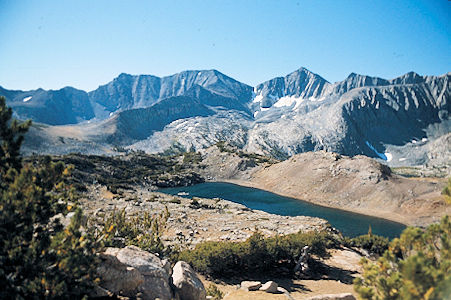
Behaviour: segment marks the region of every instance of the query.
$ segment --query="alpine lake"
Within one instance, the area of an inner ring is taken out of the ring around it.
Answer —
[[[251,209],[264,211],[268,213],[286,216],[299,216],[299,215],[316,217],[324,219],[346,236],[351,237],[367,234],[371,226],[372,233],[392,239],[399,236],[406,226],[403,224],[384,219],[332,208],[316,205],[309,202],[283,196],[262,190],[254,188],[245,187],[233,184],[220,182],[208,182],[191,186],[159,189],[158,191],[166,194],[177,195],[187,198],[197,197],[204,198],[219,198],[242,204]]]

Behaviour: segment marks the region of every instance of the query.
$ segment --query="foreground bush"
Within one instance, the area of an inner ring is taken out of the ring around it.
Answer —
[[[95,285],[95,250],[98,245],[86,234],[81,233],[82,212],[74,206],[75,200],[73,192],[65,183],[65,179],[71,171],[61,163],[52,163],[47,156],[38,166],[22,165],[22,160],[19,154],[21,143],[30,123],[19,123],[15,120],[11,121],[12,110],[6,107],[4,98],[0,96],[0,299],[42,299],[62,298],[75,299],[81,298]],[[61,225],[58,217],[70,212],[74,212],[70,225],[66,229]]]
[[[355,289],[362,299],[451,299],[451,223],[448,216],[442,219],[440,224],[431,225],[425,230],[418,228],[410,227],[404,230],[400,237],[391,242],[388,250],[375,263],[364,258],[362,262],[364,270],[363,278],[355,278]]]
[[[253,275],[282,267],[292,270],[300,256],[304,246],[310,246],[310,253],[322,257],[327,256],[327,249],[334,245],[333,239],[327,233],[319,232],[300,233],[283,236],[278,236],[265,239],[261,233],[257,232],[244,242],[205,242],[200,244],[193,250],[187,250],[183,251],[179,254],[177,259],[185,261],[189,263],[198,271],[204,274],[216,277],[227,277],[246,274]]]
[[[145,212],[142,215],[129,218],[126,215],[125,208],[119,211],[113,211],[110,215],[106,216],[104,222],[102,230],[98,234],[103,240],[105,246],[114,247],[123,247],[126,245],[134,245],[146,251],[153,253],[157,253],[161,255],[168,254],[169,250],[163,244],[161,240],[161,236],[170,213],[166,207],[165,211],[159,214],[155,215]]]

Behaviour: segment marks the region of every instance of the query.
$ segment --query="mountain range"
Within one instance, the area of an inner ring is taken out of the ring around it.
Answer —
[[[167,77],[121,74],[109,83],[89,92],[68,87],[58,90],[42,90],[22,91],[10,90],[0,87],[0,95],[5,96],[16,117],[20,119],[32,119],[35,123],[26,137],[25,152],[50,153],[60,154],[71,152],[94,153],[114,153],[119,149],[132,149],[150,152],[172,152],[196,150],[207,147],[220,141],[225,141],[246,151],[264,154],[283,159],[302,152],[324,150],[352,156],[362,154],[380,159],[393,166],[419,165],[431,163],[449,166],[451,159],[450,134],[451,130],[450,73],[439,76],[423,76],[412,72],[390,80],[352,73],[343,81],[332,83],[303,67],[283,77],[278,77],[252,87],[227,76],[216,70],[186,71]]]

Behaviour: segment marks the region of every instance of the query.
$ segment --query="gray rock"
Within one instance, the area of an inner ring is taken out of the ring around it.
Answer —
[[[172,293],[169,284],[169,275],[165,268],[165,264],[156,255],[142,250],[134,246],[128,246],[122,249],[112,248],[108,248],[104,253],[116,256],[121,263],[134,268],[142,275],[144,280],[142,284],[139,285],[138,290],[144,299],[153,299],[158,298],[161,300],[170,300],[172,297]]]
[[[264,291],[268,293],[277,293],[278,291],[278,284],[276,282],[272,281],[268,281],[259,288],[260,291]]]
[[[242,289],[250,291],[254,291],[259,289],[262,285],[260,281],[242,281],[241,284],[241,289]]]
[[[100,286],[103,287],[95,291],[97,296],[104,296],[108,295],[107,291],[117,294],[128,296],[133,296],[136,292],[138,287],[144,282],[144,278],[138,270],[121,262],[111,253],[104,253],[100,254],[101,261],[97,269],[97,274],[101,280]]]
[[[176,294],[183,300],[206,300],[206,292],[205,288],[203,284],[195,272],[192,268],[188,263],[182,261],[178,261],[175,265],[173,269],[172,279]]]
[[[350,293],[344,293],[340,294],[325,294],[312,297],[311,297],[306,300],[356,300],[356,298]]]
[[[161,262],[169,277],[172,275],[172,270],[171,265],[168,259],[165,259],[161,260]]]

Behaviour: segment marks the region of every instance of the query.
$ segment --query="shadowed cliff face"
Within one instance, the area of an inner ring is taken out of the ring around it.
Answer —
[[[161,78],[149,75],[143,75],[135,76],[126,74],[122,74],[106,85],[100,87],[96,90],[89,93],[90,101],[95,104],[99,117],[106,117],[107,113],[136,108],[144,108],[152,105],[162,99],[177,96],[192,94],[192,89],[196,87],[201,87],[205,90],[216,95],[231,99],[239,103],[246,103],[251,98],[251,87],[237,81],[215,70],[208,70],[204,71],[186,71],[170,76]]]
[[[69,87],[54,91],[55,90],[46,91],[41,89],[30,91],[9,91],[0,87],[0,94],[6,97],[8,105],[13,108],[14,114],[22,119],[31,119],[36,122],[44,123],[54,125],[75,124],[95,117],[93,109],[90,103],[88,95],[86,92]]]

